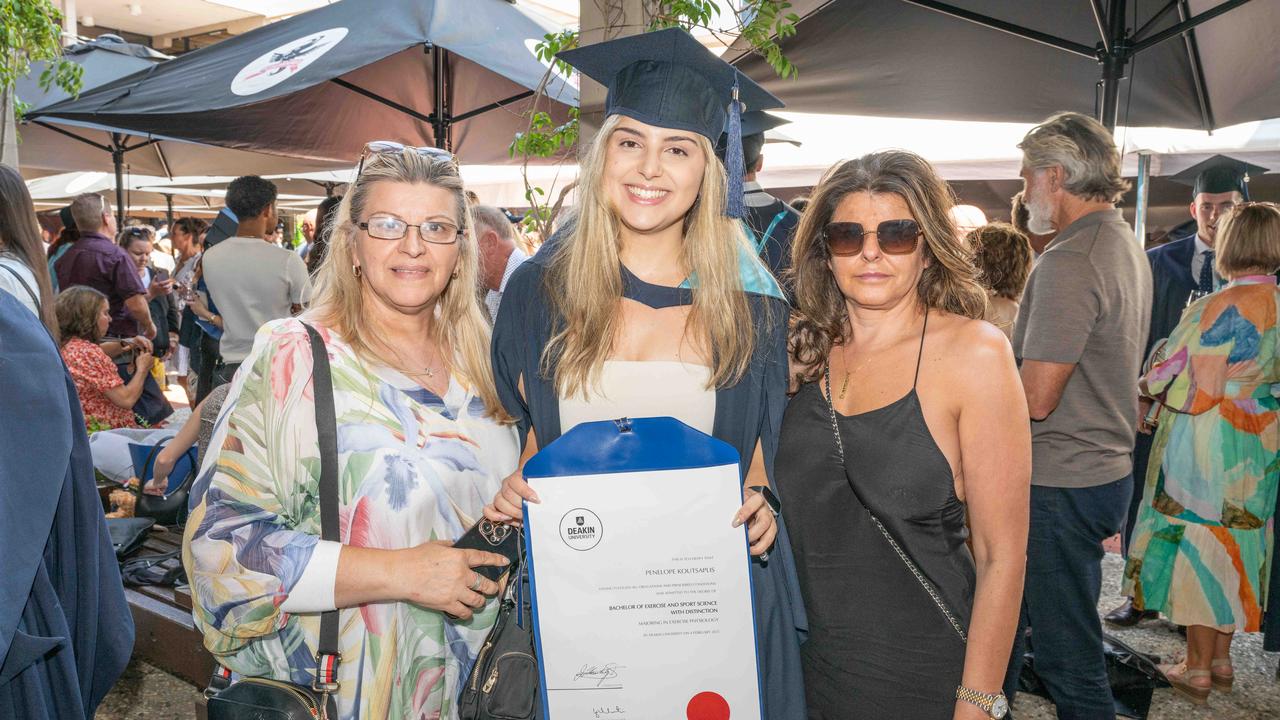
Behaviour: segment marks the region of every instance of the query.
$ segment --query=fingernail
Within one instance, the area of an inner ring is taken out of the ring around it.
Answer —
[[[736,528],[742,526],[742,519],[739,517],[735,517],[731,527]]]

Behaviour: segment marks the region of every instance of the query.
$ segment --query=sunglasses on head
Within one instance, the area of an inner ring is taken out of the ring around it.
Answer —
[[[438,161],[448,161],[456,170],[458,166],[456,157],[452,153],[439,148],[427,146],[410,146],[394,141],[381,140],[366,143],[363,149],[359,163],[356,176],[358,178],[363,169],[363,165],[368,157],[386,154],[400,154],[407,150],[414,152],[419,155]]]
[[[863,251],[864,240],[867,235],[876,235],[880,250],[885,254],[904,255],[914,252],[922,232],[917,222],[911,219],[899,219],[882,221],[875,230],[865,230],[861,223],[851,222],[829,222],[823,229],[823,236],[831,255],[838,256],[855,255]]]

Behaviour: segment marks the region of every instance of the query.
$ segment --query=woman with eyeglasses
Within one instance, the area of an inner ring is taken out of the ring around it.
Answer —
[[[231,386],[209,447],[219,449],[205,461],[192,493],[197,503],[186,526],[184,561],[191,583],[196,624],[218,662],[236,673],[310,685],[315,678],[320,612],[340,609],[336,700],[340,718],[456,718],[456,696],[497,613],[496,585],[472,568],[506,563],[502,556],[449,546],[480,518],[483,507],[517,465],[518,441],[494,389],[489,357],[489,324],[478,294],[478,252],[457,167],[450,156],[433,150],[371,143],[356,179],[339,207],[313,303],[303,316],[268,323],[257,333],[252,350]],[[328,351],[336,415],[341,541],[320,541],[320,469],[312,351],[305,322],[319,333]]]
[[[799,387],[785,413],[776,463],[778,487],[789,500],[782,508],[790,529],[811,631],[802,651],[810,718],[899,717],[916,720],[1003,717],[1009,709],[1002,689],[1019,614],[1027,539],[1031,453],[1027,408],[1009,342],[998,329],[982,320],[986,296],[948,214],[954,200],[949,189],[925,160],[907,151],[889,151],[843,162],[828,171],[813,194],[792,246],[797,312],[789,345]]]
[[[750,549],[765,716],[772,719],[805,717],[798,648],[803,622],[787,536],[774,515],[777,499],[769,488],[778,426],[786,399],[785,325],[788,311],[783,293],[748,245],[739,221],[725,215],[735,198],[713,147],[724,126],[736,72],[680,30],[663,30],[566,52],[562,59],[611,88],[606,119],[582,157],[573,227],[561,231],[511,276],[494,328],[494,368],[505,407],[518,420],[526,459],[580,423],[627,417],[669,416],[732,445],[739,452],[744,504],[730,517],[707,517],[706,522],[746,526]],[[519,522],[522,502],[538,500],[518,472],[507,479],[485,514],[493,521]],[[756,108],[777,101],[745,77],[739,77],[743,103]],[[669,87],[682,88],[679,98],[665,93]]]

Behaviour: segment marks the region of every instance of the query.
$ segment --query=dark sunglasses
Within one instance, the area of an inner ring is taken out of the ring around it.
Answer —
[[[826,225],[822,232],[830,254],[836,256],[846,256],[858,254],[863,250],[864,240],[867,235],[876,235],[880,249],[884,254],[903,255],[914,252],[922,232],[917,222],[911,219],[885,220],[874,230],[865,230],[862,224],[854,222],[833,222]]]
[[[408,146],[398,142],[382,140],[367,142],[363,148],[356,175],[358,180],[366,159],[371,156],[386,154],[399,154],[407,150],[412,151],[419,155],[439,161],[449,162],[456,170],[458,166],[456,156],[449,152],[439,148],[427,146]]]

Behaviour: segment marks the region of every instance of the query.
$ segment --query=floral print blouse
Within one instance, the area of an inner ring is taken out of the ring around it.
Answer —
[[[139,425],[132,409],[118,407],[103,392],[124,384],[112,359],[96,344],[80,338],[71,338],[63,346],[61,354],[71,374],[79,396],[86,425],[95,418],[99,424],[114,428],[135,428]]]
[[[184,559],[191,585],[195,623],[218,661],[236,673],[309,684],[314,674],[320,615],[281,610],[320,542],[319,466],[312,381],[312,355],[306,331],[299,319],[288,319],[265,324],[234,382],[216,424],[210,450],[191,495],[194,506],[185,532]],[[341,543],[354,546],[399,549],[435,540],[456,541],[475,521],[518,462],[519,447],[515,429],[484,417],[484,404],[455,376],[442,399],[393,370],[363,362],[337,334],[313,324],[327,343],[333,379],[339,456]],[[407,602],[385,602],[340,610],[339,717],[343,718],[455,718],[457,695],[497,614],[494,600],[464,623]]]

